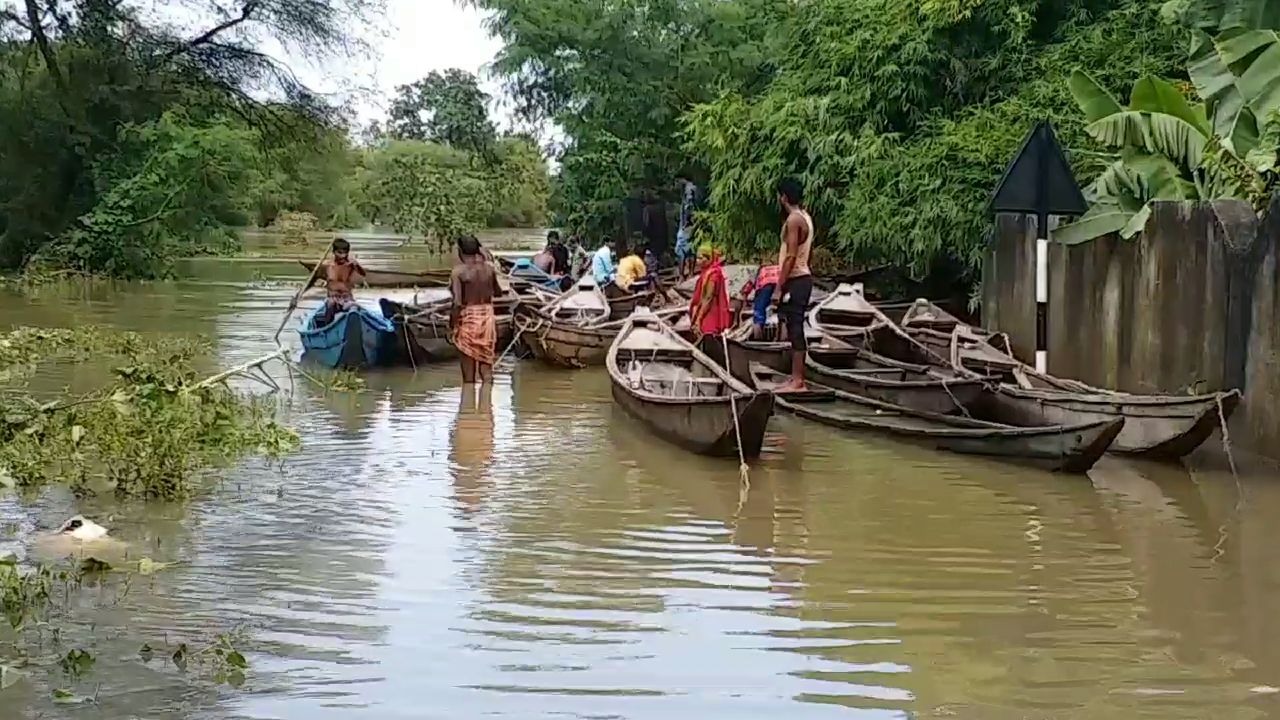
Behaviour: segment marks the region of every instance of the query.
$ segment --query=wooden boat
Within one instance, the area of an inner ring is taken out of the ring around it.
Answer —
[[[572,368],[603,365],[611,343],[620,331],[625,318],[617,318],[619,307],[634,308],[641,299],[639,295],[622,293],[612,300],[595,282],[591,275],[587,274],[571,289],[548,302],[539,310],[530,304],[517,307],[517,325],[524,343],[535,357],[554,366]],[[649,292],[645,301],[652,301],[653,293]]]
[[[374,288],[414,288],[449,287],[451,271],[447,269],[441,270],[433,270],[416,273],[397,271],[368,269],[362,281],[365,285]],[[310,273],[314,271],[316,263],[298,260],[300,264]]]
[[[808,325],[821,334],[833,337],[847,343],[882,355],[914,360],[914,351],[902,330],[895,325],[869,301],[865,298],[861,284],[841,284],[824,299],[813,306],[808,315]]]
[[[808,392],[777,394],[775,402],[779,408],[810,420],[845,430],[864,430],[957,453],[987,456],[1056,471],[1082,473],[1092,467],[1126,425],[1124,418],[1113,418],[1069,425],[1052,425],[1020,427],[962,417],[919,411],[851,393],[813,385]],[[756,389],[772,389],[785,381],[785,376],[757,363],[751,367]]]
[[[938,413],[964,413],[986,392],[984,381],[980,378],[941,375],[930,368],[896,361],[856,348],[849,350],[811,350],[806,357],[806,379],[839,390],[869,397],[923,412]]]
[[[792,349],[789,342],[770,340],[749,340],[750,322],[740,325],[722,338],[718,336],[704,336],[698,343],[699,349],[719,364],[729,370],[734,377],[745,383],[752,383],[751,363],[759,363],[780,373],[789,374],[792,358]],[[811,353],[823,350],[834,351],[854,351],[851,346],[833,338],[816,333],[810,329],[807,337]],[[725,357],[726,347],[729,353]]]
[[[1041,373],[1012,356],[1003,334],[963,325],[928,301],[920,301],[904,315],[903,323],[913,339],[933,349],[954,369],[975,376],[985,373],[1003,379],[973,407],[978,417],[1018,425],[1072,424],[1124,417],[1126,425],[1109,448],[1111,452],[1160,459],[1178,459],[1193,451],[1227,421],[1241,399],[1238,390],[1190,396],[1133,394],[1097,388],[1081,382]]]
[[[625,321],[608,352],[606,365],[612,381],[612,393],[616,404],[649,427],[657,435],[700,454],[737,457],[740,445],[743,457],[758,457],[774,401],[772,391],[758,391],[736,379],[679,335],[656,315],[647,309],[640,309]]]
[[[347,311],[338,313],[327,324],[317,325],[326,308],[322,303],[306,320],[299,330],[306,360],[330,368],[358,368],[376,366],[387,363],[392,353],[394,326],[384,316],[358,305]]]
[[[450,300],[446,299],[423,305],[413,305],[382,298],[379,302],[383,315],[391,321],[395,335],[391,345],[391,360],[400,364],[427,364],[456,359],[459,353],[452,344],[449,323]],[[495,303],[496,353],[502,353],[514,338],[514,317],[512,311],[516,302],[510,298]]]
[[[1239,403],[1241,395],[1238,390],[1193,396],[1145,395],[1100,391],[1092,393],[1059,390],[1027,389],[1002,383],[993,393],[989,393],[977,407],[980,417],[1020,425],[1055,423],[1068,424],[1122,418],[1126,420],[1125,426],[1109,449],[1113,452],[1156,459],[1171,460],[1181,458],[1196,449],[1217,429],[1223,426]]]
[[[1007,335],[965,325],[954,316],[926,299],[916,299],[904,312],[900,325],[914,341],[954,367],[961,367],[983,375],[1003,376],[1006,380],[1011,379],[1013,370],[1022,364],[1013,357]]]

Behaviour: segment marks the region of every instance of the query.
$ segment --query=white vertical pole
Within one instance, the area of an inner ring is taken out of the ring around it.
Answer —
[[[1037,372],[1043,373],[1047,371],[1047,332],[1048,268],[1049,240],[1044,237],[1038,237],[1036,243],[1036,292],[1037,316],[1035,364]],[[1037,235],[1047,234],[1044,227]]]

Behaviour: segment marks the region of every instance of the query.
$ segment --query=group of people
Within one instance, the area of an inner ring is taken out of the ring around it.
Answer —
[[[544,249],[532,257],[529,264],[557,282],[562,292],[572,286],[575,280],[583,271],[587,255],[580,238],[576,235],[571,237],[567,246],[561,239],[560,233],[554,229],[547,233],[547,241]]]
[[[753,301],[753,338],[763,338],[771,309],[777,314],[779,339],[789,342],[792,350],[790,379],[777,392],[792,392],[805,390],[804,372],[807,341],[805,330],[805,316],[812,296],[813,280],[809,264],[814,234],[813,220],[804,208],[802,188],[795,179],[785,179],[777,185],[777,198],[784,216],[776,265],[771,262],[772,256],[765,258],[755,275],[738,291],[742,301]],[[690,308],[691,325],[699,334],[717,334],[728,329],[732,323],[727,282],[719,259],[708,250],[704,258]]]
[[[784,215],[777,264],[762,263],[755,277],[739,291],[743,300],[753,299],[753,331],[758,338],[764,334],[771,308],[778,314],[780,338],[789,342],[792,349],[791,378],[778,392],[803,390],[806,351],[805,316],[814,285],[809,263],[814,235],[813,220],[803,206],[802,188],[796,180],[786,178],[777,185],[777,198]],[[473,235],[457,240],[457,259],[450,276],[452,340],[460,352],[463,383],[489,382],[495,360],[496,327],[493,300],[501,294],[494,260]],[[628,292],[656,279],[658,259],[652,248],[622,247],[615,263],[615,242],[607,236],[589,260],[591,273],[600,288],[611,283]],[[705,255],[690,306],[691,325],[699,334],[717,334],[732,326],[727,284],[720,259],[709,251]],[[323,268],[327,287],[326,315],[332,316],[352,306],[355,280],[365,271],[350,255],[350,245],[340,237],[333,242],[334,261]],[[550,231],[544,249],[533,257],[532,264],[552,278],[569,279],[563,290],[570,288],[588,256],[576,236],[566,248],[557,231]],[[676,255],[683,275],[691,253],[692,233],[683,212],[677,240]]]

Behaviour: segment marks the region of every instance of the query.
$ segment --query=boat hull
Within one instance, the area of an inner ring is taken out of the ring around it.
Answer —
[[[843,371],[829,368],[813,361],[810,357],[806,362],[806,378],[823,386],[903,406],[917,411],[941,414],[966,412],[987,391],[981,380],[966,378],[941,378],[917,380],[898,380],[878,373],[882,371],[867,370]],[[894,368],[886,368],[891,372],[905,372]]]
[[[605,365],[610,346],[620,331],[620,326],[602,330],[595,330],[552,319],[536,311],[517,307],[517,316],[525,328],[521,334],[521,341],[533,356],[547,364],[562,368],[578,368]]]
[[[383,315],[391,319],[395,329],[395,337],[391,344],[393,349],[391,362],[399,364],[426,364],[453,360],[459,358],[459,353],[452,343],[447,317],[442,314],[425,314],[415,317],[415,308],[384,298],[380,300]],[[496,334],[495,353],[501,354],[513,340],[514,334],[513,316],[508,313],[495,316]]]
[[[738,434],[735,430],[734,413],[735,405],[744,458],[754,458],[760,454],[767,425],[774,406],[774,395],[768,392],[737,396],[732,404],[729,398],[701,399],[695,402],[676,400],[662,401],[638,396],[616,381],[611,384],[614,402],[629,415],[647,426],[655,435],[698,454],[719,457],[738,457]]]
[[[310,315],[299,332],[307,361],[326,367],[353,369],[386,364],[393,354],[394,328],[390,321],[373,311],[357,306],[350,310],[339,313],[326,325],[317,327],[316,322],[324,311],[323,305]]]
[[[1126,424],[1122,418],[1067,428],[1057,427],[992,429],[939,427],[932,430],[890,423],[873,415],[864,418],[836,416],[800,402],[792,403],[781,397],[776,401],[779,408],[803,418],[841,429],[872,432],[903,441],[961,454],[989,457],[1057,472],[1082,473],[1090,469],[1105,452]]]
[[[1240,393],[1234,390],[1213,395],[1179,397],[1120,394],[1092,394],[1061,391],[1029,391],[1003,384],[996,391],[985,396],[980,410],[984,417],[1017,425],[1031,425],[1051,423],[1067,424],[1121,418],[1127,421],[1110,448],[1111,452],[1155,459],[1174,460],[1184,457],[1202,444],[1213,432],[1224,424],[1239,403]]]

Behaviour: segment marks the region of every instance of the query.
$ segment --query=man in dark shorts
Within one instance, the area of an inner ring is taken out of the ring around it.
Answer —
[[[778,279],[780,286],[774,295],[773,302],[778,305],[779,319],[785,326],[792,350],[791,377],[777,392],[803,391],[805,387],[804,374],[807,345],[805,334],[805,318],[813,287],[813,280],[809,266],[814,230],[812,219],[802,205],[802,190],[799,182],[790,177],[779,182],[777,187],[778,199],[785,217],[782,228]]]
[[[483,383],[492,381],[492,367],[495,361],[496,327],[493,299],[500,294],[496,272],[492,264],[485,259],[477,239],[468,235],[457,242],[460,260],[451,273],[452,306],[450,315],[451,339],[461,356],[461,370],[464,384],[476,383],[477,375]]]

